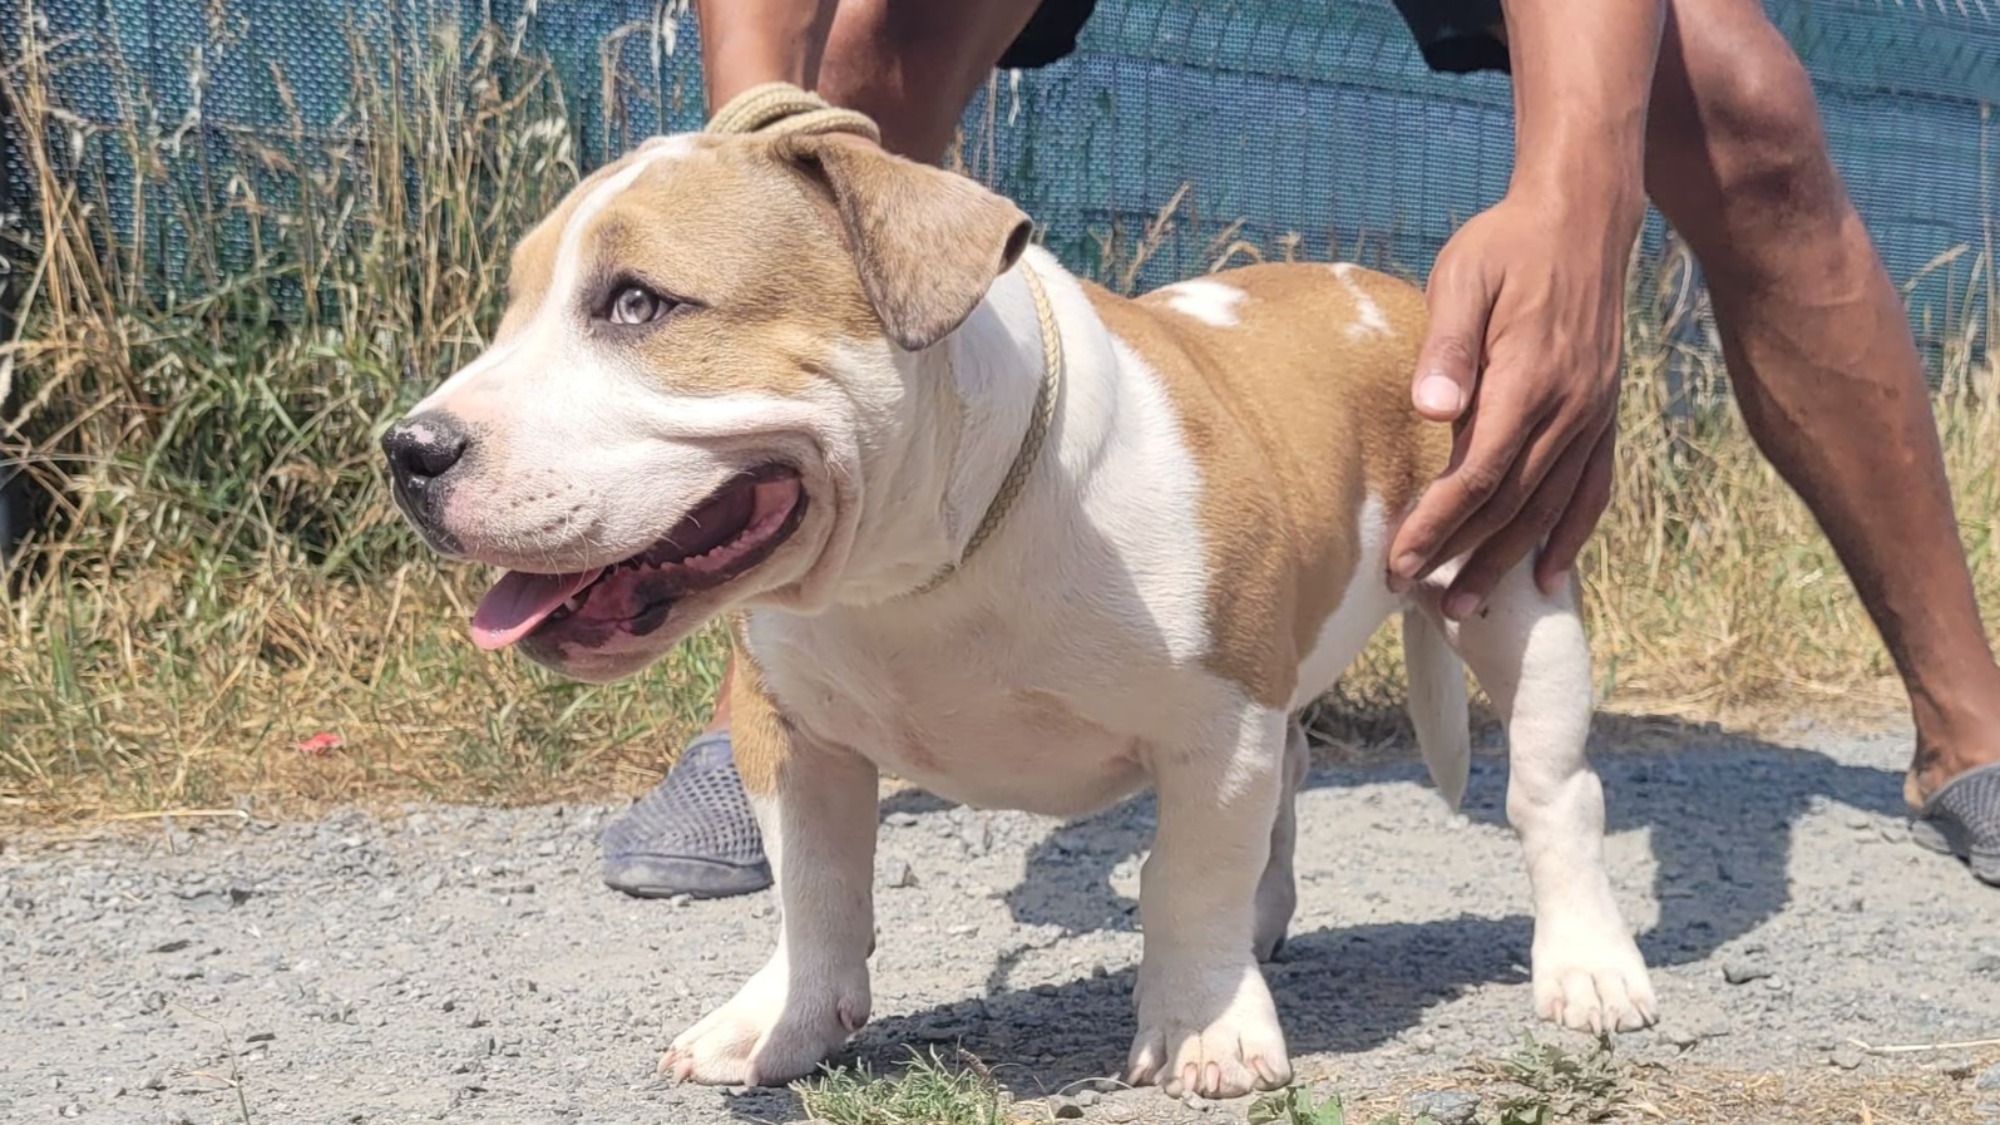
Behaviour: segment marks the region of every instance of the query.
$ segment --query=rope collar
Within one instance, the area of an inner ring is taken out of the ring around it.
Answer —
[[[919,596],[938,588],[956,574],[1000,527],[1024,487],[1044,445],[1054,415],[1065,363],[1061,338],[1052,305],[1042,281],[1032,268],[1024,264],[1019,270],[1035,308],[1043,350],[1043,372],[1026,433],[1007,472],[957,561],[945,566],[908,596]],[[880,143],[879,126],[864,114],[832,106],[821,97],[780,81],[744,90],[714,114],[705,130],[713,134],[756,134],[773,137],[848,133]]]
[[[711,117],[705,131],[714,134],[761,134],[769,136],[819,135],[848,132],[880,144],[879,126],[865,114],[835,107],[818,96],[788,83],[772,82],[749,88],[730,100]]]
[[[957,561],[947,565],[910,596],[918,596],[936,589],[961,569],[1002,524],[1027,481],[1040,454],[1053,419],[1065,363],[1062,342],[1052,306],[1042,281],[1032,268],[1023,264],[1019,270],[1035,307],[1043,350],[1043,371],[1027,429],[1012,464]]]

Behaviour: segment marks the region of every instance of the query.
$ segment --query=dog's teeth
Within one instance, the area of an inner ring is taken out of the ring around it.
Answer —
[[[582,603],[580,597],[571,597],[565,601],[564,608],[573,612],[581,608]]]

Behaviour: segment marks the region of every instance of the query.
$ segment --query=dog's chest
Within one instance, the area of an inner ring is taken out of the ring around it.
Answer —
[[[1182,677],[1165,668],[1107,670],[1116,666],[1093,662],[1087,647],[973,620],[967,628],[929,642],[896,641],[829,628],[791,628],[755,646],[776,704],[804,736],[861,753],[888,774],[909,780],[941,796],[979,807],[1014,808],[1056,816],[1082,815],[1129,795],[1146,784],[1146,761],[1154,725],[1145,699],[1174,694],[1171,682]]]

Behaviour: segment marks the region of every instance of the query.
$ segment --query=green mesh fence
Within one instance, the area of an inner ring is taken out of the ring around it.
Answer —
[[[1511,162],[1512,132],[1505,78],[1435,76],[1424,68],[1388,0],[1103,0],[1076,56],[1041,71],[1003,74],[967,109],[964,160],[970,170],[1021,201],[1046,229],[1047,243],[1080,272],[1116,273],[1163,204],[1177,199],[1176,221],[1132,279],[1146,286],[1205,269],[1227,249],[1351,258],[1421,276],[1452,228],[1502,192]],[[560,112],[571,122],[585,167],[615,155],[644,135],[694,127],[702,119],[696,26],[684,0],[402,0],[376,5],[294,0],[0,0],[0,59],[17,55],[26,19],[69,65],[56,77],[62,103],[82,120],[105,123],[145,114],[179,133],[175,172],[195,189],[225,195],[231,175],[281,179],[288,172],[252,158],[259,136],[340,131],[356,80],[357,52],[422,65],[447,29],[500,24],[526,56],[549,58],[564,81]],[[1999,205],[2000,0],[1771,0],[1769,10],[1813,72],[1836,159],[1895,277],[1910,284],[1912,318],[1927,343],[1965,332],[1975,273],[1988,269]],[[105,204],[129,230],[140,206],[117,187],[131,160],[111,136],[25,138],[11,130],[10,144],[49,143],[98,186]],[[184,234],[166,215],[144,227],[171,275]],[[13,209],[27,205],[26,184],[7,185]],[[1654,220],[1647,244],[1659,250],[1663,228]]]

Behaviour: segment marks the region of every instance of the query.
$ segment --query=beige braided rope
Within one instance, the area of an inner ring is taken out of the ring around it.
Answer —
[[[774,82],[752,87],[734,97],[714,114],[706,127],[706,132],[718,134],[761,134],[773,136],[814,135],[842,132],[863,136],[879,144],[880,129],[872,119],[859,112],[835,107],[818,96],[788,83]]]
[[[1025,484],[1039,456],[1053,420],[1065,359],[1062,342],[1052,306],[1041,279],[1030,266],[1023,265],[1020,271],[1035,307],[1044,354],[1043,374],[1023,441],[999,488],[957,562],[948,565],[915,591],[912,596],[924,594],[940,586],[961,568],[1002,523]]]
[[[919,595],[935,589],[955,574],[998,529],[1021,492],[1041,452],[1054,416],[1065,359],[1053,308],[1040,277],[1029,267],[1021,266],[1021,273],[1035,307],[1044,354],[1043,378],[1038,389],[1027,431],[1005,477],[956,563],[947,565],[911,595]],[[823,99],[788,83],[776,82],[755,86],[735,96],[712,116],[705,131],[716,134],[758,134],[768,136],[820,135],[845,132],[880,142],[879,126],[864,114],[835,107]]]

